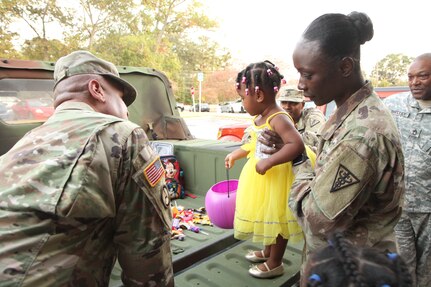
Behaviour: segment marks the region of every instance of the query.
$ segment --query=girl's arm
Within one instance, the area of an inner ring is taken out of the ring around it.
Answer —
[[[290,118],[286,115],[281,114],[274,117],[270,122],[270,124],[273,129],[279,136],[283,140],[284,146],[279,150],[273,154],[268,158],[260,160],[256,167],[256,171],[260,174],[264,174],[269,169],[274,166],[294,160],[297,157],[305,150],[305,147],[301,136],[294,126]]]
[[[248,155],[249,151],[246,151],[240,148],[239,148],[228,154],[225,158],[225,167],[230,169],[231,168],[233,167],[236,160],[246,157]]]

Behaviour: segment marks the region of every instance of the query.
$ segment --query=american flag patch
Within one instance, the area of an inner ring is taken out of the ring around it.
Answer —
[[[157,157],[154,161],[145,168],[143,172],[145,177],[151,186],[152,187],[154,187],[162,178],[165,172],[164,168],[161,162],[159,157]]]

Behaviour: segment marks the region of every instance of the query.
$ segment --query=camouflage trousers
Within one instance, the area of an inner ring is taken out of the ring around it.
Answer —
[[[399,252],[405,261],[411,272],[413,281],[413,286],[424,287],[431,286],[431,217],[430,213],[419,213],[403,212],[403,213],[398,223],[395,228],[395,233]]]

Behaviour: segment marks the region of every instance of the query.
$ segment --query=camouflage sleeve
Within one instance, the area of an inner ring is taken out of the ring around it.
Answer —
[[[123,160],[120,165],[120,179],[117,187],[124,192],[119,200],[114,239],[118,247],[118,260],[123,270],[122,275],[122,281],[127,286],[173,286],[173,271],[170,244],[171,215],[168,195],[165,186],[163,167],[159,157],[150,146],[144,131],[136,128],[132,133],[123,149]]]
[[[329,150],[322,150],[326,157],[318,159],[314,179],[310,168],[302,167],[297,167],[296,178],[291,190],[289,204],[306,234],[319,237],[322,241],[327,234],[339,228],[345,228],[351,225],[354,218],[370,197],[373,192],[375,197],[384,194],[389,180],[393,175],[389,158],[394,158],[395,150],[390,141],[379,135],[372,138],[354,137],[344,140]],[[394,201],[394,205],[399,203]]]

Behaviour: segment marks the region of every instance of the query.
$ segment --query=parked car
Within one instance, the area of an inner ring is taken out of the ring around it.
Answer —
[[[200,111],[203,112],[208,112],[210,111],[209,104],[207,103],[203,103],[202,102]],[[193,106],[190,107],[190,111],[194,111],[199,112],[199,104],[195,104],[195,110],[193,110]]]
[[[11,107],[14,113],[14,118],[17,120],[41,120],[43,121],[49,118],[53,114],[54,110],[52,99],[48,98],[36,98],[32,99],[25,99],[20,101]]]
[[[234,113],[244,113],[246,112],[243,106],[242,100],[240,99],[239,99],[235,101],[230,103],[231,108]]]
[[[228,102],[223,103],[219,104],[218,110],[219,108],[219,112],[224,113],[233,113],[233,109],[230,103]]]

